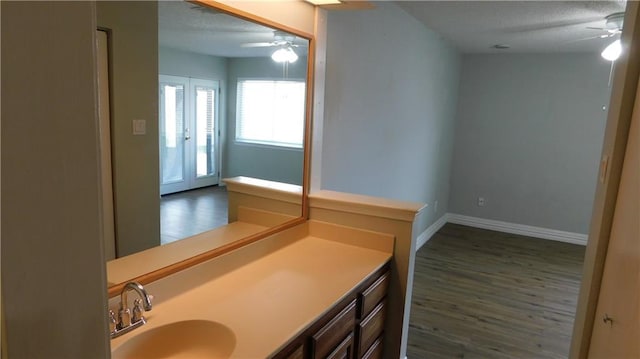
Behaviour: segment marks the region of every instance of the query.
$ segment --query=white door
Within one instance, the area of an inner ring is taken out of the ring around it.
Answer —
[[[160,75],[160,87],[159,111],[160,117],[160,168],[161,194],[165,194],[213,185],[219,183],[218,157],[219,142],[218,119],[218,103],[219,87],[217,81],[194,79],[183,77]]]
[[[633,113],[617,199],[606,257],[589,352],[588,358],[640,358],[640,224],[638,217],[640,210],[640,86],[639,86]]]

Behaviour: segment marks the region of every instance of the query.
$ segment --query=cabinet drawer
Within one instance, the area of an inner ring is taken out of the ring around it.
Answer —
[[[286,355],[286,359],[304,359],[304,349],[303,345],[299,345],[292,353],[287,356]]]
[[[371,346],[363,356],[362,354],[362,359],[382,359],[383,352],[382,349],[382,338],[378,338]]]
[[[359,334],[359,353],[363,353],[368,350],[380,335],[384,329],[384,322],[386,311],[385,303],[381,302],[378,306],[374,308],[372,312],[360,323],[358,332]]]
[[[349,333],[349,334],[338,346],[332,353],[327,356],[327,359],[354,359],[354,338],[353,333]]]
[[[385,296],[387,292],[389,283],[389,274],[388,272],[383,275],[370,286],[360,294],[360,299],[361,307],[359,311],[360,318],[366,317],[371,311]]]
[[[356,302],[355,300],[351,302],[337,315],[327,324],[314,335],[312,337],[312,346],[313,358],[323,358],[337,347],[341,343],[348,333],[352,332],[355,326],[356,316]]]

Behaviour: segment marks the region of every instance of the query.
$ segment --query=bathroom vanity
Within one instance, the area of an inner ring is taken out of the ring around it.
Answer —
[[[385,300],[390,279],[389,267],[394,241],[393,236],[314,221],[308,222],[284,231],[230,253],[145,285],[147,291],[155,297],[153,310],[145,313],[147,324],[111,341],[113,358],[134,357],[161,346],[178,357],[241,358],[380,358],[383,343],[382,336],[386,311]],[[210,337],[200,342],[192,342],[201,333],[211,333]],[[118,296],[111,299],[112,307],[117,307]],[[181,334],[170,332],[172,326],[180,329]]]

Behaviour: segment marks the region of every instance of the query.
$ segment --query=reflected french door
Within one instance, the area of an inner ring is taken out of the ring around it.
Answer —
[[[219,146],[218,111],[219,83],[215,81],[164,75],[160,75],[159,87],[160,149],[160,194],[167,194],[212,185],[219,184]]]

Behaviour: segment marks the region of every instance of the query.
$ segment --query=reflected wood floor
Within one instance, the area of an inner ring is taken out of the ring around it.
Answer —
[[[228,223],[228,199],[226,187],[222,186],[211,186],[162,196],[160,208],[161,224],[161,244],[165,244],[213,229],[219,227]]]
[[[451,224],[447,224],[417,252],[408,343],[408,359],[454,358],[513,359],[568,358],[569,349],[585,250],[583,246],[502,233]]]

